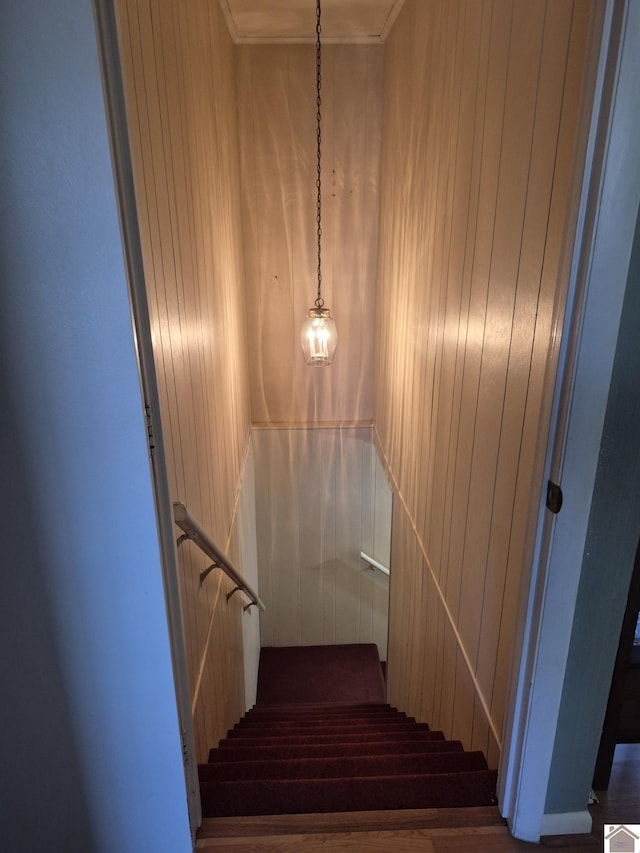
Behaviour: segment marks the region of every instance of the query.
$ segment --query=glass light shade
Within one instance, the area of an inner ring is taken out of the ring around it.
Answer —
[[[329,310],[322,308],[311,308],[302,328],[300,338],[306,364],[313,366],[325,366],[332,363],[337,344],[337,335],[336,326]]]

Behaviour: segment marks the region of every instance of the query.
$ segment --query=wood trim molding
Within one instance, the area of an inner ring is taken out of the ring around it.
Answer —
[[[372,420],[359,420],[357,421],[320,421],[316,422],[312,421],[304,422],[254,422],[251,426],[251,430],[294,430],[299,429],[303,430],[310,429],[369,429],[374,426]]]

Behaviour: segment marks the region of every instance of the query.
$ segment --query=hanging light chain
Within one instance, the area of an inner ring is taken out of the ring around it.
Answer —
[[[322,82],[322,47],[320,42],[321,24],[320,0],[316,0],[316,133],[318,160],[318,168],[316,180],[317,197],[316,206],[316,219],[318,238],[318,291],[313,308],[309,308],[309,312],[300,332],[300,341],[306,364],[321,366],[331,364],[338,340],[335,323],[328,308],[324,308],[324,300],[322,296],[322,98],[321,94]]]
[[[316,183],[317,193],[316,212],[317,234],[317,296],[313,307],[309,309],[307,317],[304,322],[300,334],[300,340],[306,365],[325,366],[332,363],[337,343],[336,327],[330,311],[324,307],[324,302],[321,291],[322,277],[321,257],[322,217],[321,150],[322,137],[321,126],[321,64],[321,0],[316,0],[316,77],[317,89],[316,108],[317,130],[317,174]]]
[[[317,123],[317,178],[316,182],[317,192],[316,218],[317,226],[317,275],[318,281],[315,305],[318,310],[322,309],[324,302],[321,295],[322,272],[321,257],[321,239],[322,233],[321,220],[322,210],[321,187],[321,144],[322,140],[321,127],[321,22],[321,9],[320,0],[316,0],[316,73],[317,95],[316,103],[317,109],[316,115]]]

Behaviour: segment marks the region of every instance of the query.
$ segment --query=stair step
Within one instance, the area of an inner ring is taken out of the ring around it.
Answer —
[[[345,735],[339,738],[334,734],[295,736],[272,736],[260,738],[250,738],[228,737],[220,741],[220,747],[231,745],[250,744],[254,742],[263,746],[269,746],[305,744],[311,745],[316,744],[357,743],[395,740],[399,742],[403,740],[414,740],[422,738],[429,739],[432,733],[428,730],[413,730],[391,733],[383,731]]]
[[[268,735],[261,727],[255,728],[250,727],[230,729],[225,736],[230,739],[267,739],[271,737],[319,737],[328,736],[336,739],[347,738],[355,736],[388,732],[394,735],[406,732],[429,732],[429,724],[405,723],[399,722],[397,723],[374,723],[370,725],[330,726],[315,726],[309,727],[303,726],[285,727],[281,730],[278,726],[268,727]]]
[[[415,720],[415,717],[408,717],[405,713],[398,711],[376,711],[369,714],[301,714],[297,716],[278,714],[254,714],[247,712],[237,725],[264,726],[286,724],[294,726],[299,725],[311,726],[320,723],[335,725],[357,722],[373,723],[385,720]]]
[[[373,726],[389,723],[416,723],[416,718],[401,714],[397,711],[385,711],[384,713],[370,714],[351,714],[345,717],[331,717],[324,714],[313,716],[306,714],[302,717],[270,717],[266,720],[259,717],[251,717],[246,715],[235,725],[250,728],[263,728],[270,726],[354,726],[358,725]]]
[[[305,835],[311,833],[333,833],[377,831],[434,831],[453,828],[458,832],[465,827],[506,828],[506,824],[495,805],[478,807],[424,809],[407,809],[376,811],[363,811],[314,814],[285,814],[258,816],[204,818],[198,834],[198,840],[215,839],[242,839],[263,836]],[[429,849],[423,846],[415,849],[424,850]],[[474,849],[470,845],[467,850]]]
[[[327,743],[331,744],[344,743],[363,743],[367,741],[408,740],[431,739],[433,734],[429,728],[393,732],[379,731],[362,732],[340,735],[334,733],[330,734],[288,735],[272,735],[261,737],[248,737],[228,736],[220,741],[220,746],[229,745],[241,746],[239,744],[270,746],[277,746],[281,744],[300,744]]]
[[[225,761],[278,760],[296,758],[350,757],[351,756],[463,751],[463,747],[460,741],[445,741],[441,732],[430,732],[429,735],[439,735],[440,737],[423,738],[419,740],[363,742],[354,744],[285,745],[271,746],[236,746],[237,740],[223,748],[210,750],[208,762]]]
[[[490,853],[514,851],[522,851],[523,842],[515,841],[506,826],[489,827],[470,827],[462,830],[457,828],[426,830],[362,831],[344,831],[340,833],[320,833],[283,836],[266,835],[250,837],[250,848],[246,838],[211,838],[198,840],[195,848],[198,853],[249,853],[269,853],[286,850],[298,853],[395,853],[413,853],[429,851],[459,851],[479,853]],[[588,849],[595,853],[597,847],[595,842]]]
[[[293,706],[255,706],[245,713],[245,718],[258,719],[278,719],[323,718],[366,717],[389,714],[405,714],[397,709],[388,705],[373,705],[365,708],[355,708],[351,706],[332,706],[324,707],[312,706],[308,708]]]
[[[293,779],[319,779],[367,776],[449,773],[474,770],[487,770],[487,764],[481,751],[467,752],[453,751],[449,752],[370,756],[319,758],[304,758],[273,760],[254,760],[239,762],[216,762],[199,766],[200,782],[223,780]]]
[[[373,702],[363,703],[351,703],[347,702],[343,703],[331,701],[322,703],[316,702],[299,702],[273,703],[261,702],[253,706],[249,712],[276,711],[281,711],[294,713],[303,712],[317,712],[338,713],[342,711],[361,711],[365,712],[378,709],[389,709],[393,707],[388,703]]]
[[[318,835],[313,849],[339,849],[343,839],[321,834],[334,831],[347,835],[375,830],[381,815],[417,813],[433,815],[441,809],[458,810],[495,804],[496,772],[489,769],[481,751],[465,752],[460,741],[447,741],[442,731],[431,731],[429,725],[384,702],[384,688],[376,648],[372,644],[364,649],[348,646],[261,650],[258,701],[209,753],[209,763],[198,766],[203,817],[225,822],[242,817],[243,833],[238,833],[236,849],[253,849],[253,844],[246,844],[248,823],[262,819],[263,837],[253,839],[268,844],[277,837],[279,825],[292,827],[282,830],[291,840],[286,849],[298,849],[304,831]],[[349,838],[349,849],[354,849],[366,840]],[[333,696],[350,697],[357,701],[323,701]],[[353,825],[353,815],[367,814],[360,826]],[[414,827],[401,823],[399,832],[412,832]],[[348,814],[349,824],[341,823],[341,814]],[[308,698],[312,702],[296,702],[297,697]],[[262,702],[263,697],[273,698],[276,702]],[[375,701],[358,702],[365,697]]]
[[[204,817],[225,816],[313,813],[319,811],[330,812],[409,808],[428,808],[490,805],[495,802],[496,772],[487,770],[428,775],[420,774],[350,778],[276,780],[208,781],[201,784],[202,811]]]

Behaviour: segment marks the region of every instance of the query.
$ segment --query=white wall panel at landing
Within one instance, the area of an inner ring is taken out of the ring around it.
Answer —
[[[371,428],[346,428],[338,429],[253,429],[256,466],[256,510],[260,594],[268,609],[261,616],[261,641],[263,646],[376,642],[382,659],[386,659],[388,579],[367,567],[360,558],[361,549],[388,566],[390,525],[390,491],[376,457]]]
[[[529,553],[528,526],[541,489],[542,455],[557,349],[553,326],[562,315],[575,210],[575,168],[579,167],[586,52],[599,3],[556,0],[463,2],[407,0],[386,44],[377,307],[376,404],[374,418],[381,447],[402,499],[395,512],[389,672],[390,698],[402,705],[405,698],[419,715],[433,713],[451,733],[495,753],[502,725],[519,586]],[[413,608],[418,596],[431,622],[424,630],[410,628],[402,606]],[[435,661],[426,678],[419,661],[434,653]]]

